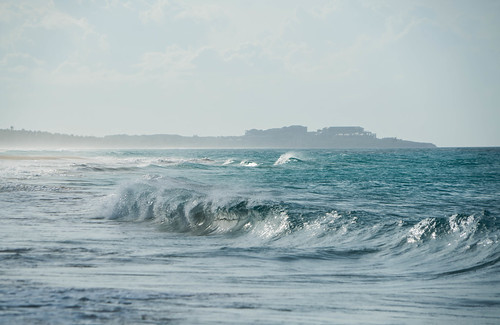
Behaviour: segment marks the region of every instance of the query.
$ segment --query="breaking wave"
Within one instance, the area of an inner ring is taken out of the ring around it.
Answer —
[[[241,166],[248,167],[255,167],[259,166],[259,164],[253,161],[246,160],[242,160],[244,161],[241,161],[239,165]]]
[[[357,258],[361,256],[378,254],[395,256],[405,260],[401,263],[419,265],[432,264],[436,256],[443,260],[467,257],[475,265],[494,266],[500,260],[499,239],[500,227],[498,219],[485,211],[475,214],[456,214],[446,217],[432,217],[415,220],[408,218],[397,219],[373,215],[363,211],[337,211],[329,207],[312,207],[289,202],[279,202],[212,188],[203,184],[187,183],[185,179],[153,179],[126,185],[112,197],[111,209],[106,212],[108,218],[123,222],[145,222],[153,224],[160,231],[200,236],[214,235],[251,236],[266,241],[271,240],[273,246],[296,247],[306,251],[310,258],[344,257]],[[446,274],[460,270],[435,270],[436,274]]]
[[[301,162],[303,161],[299,158],[298,158],[296,153],[292,152],[288,152],[283,154],[275,161],[274,165],[282,165],[291,162]]]
[[[228,197],[223,192],[213,193],[194,183],[191,187],[180,187],[161,183],[157,180],[152,183],[136,183],[125,187],[114,199],[114,203],[109,217],[116,220],[131,221],[151,221],[164,231],[186,233],[197,235],[206,235],[214,233],[233,233],[248,230],[259,222],[273,222],[273,226],[279,224],[287,224],[287,213],[277,204],[247,199],[239,197]],[[278,225],[278,230],[273,232],[278,232],[287,227]]]

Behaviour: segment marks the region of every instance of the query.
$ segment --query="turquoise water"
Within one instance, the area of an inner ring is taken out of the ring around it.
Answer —
[[[372,324],[431,323],[496,324],[500,322],[500,148],[469,148],[465,149],[360,150],[136,150],[110,151],[8,151],[0,154],[0,323],[11,324],[128,324],[243,323],[290,324],[363,323]]]

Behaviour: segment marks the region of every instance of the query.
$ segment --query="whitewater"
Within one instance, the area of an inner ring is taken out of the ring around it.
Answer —
[[[103,150],[0,151],[0,324],[418,324],[500,324],[500,148],[448,148],[443,149],[333,150]]]

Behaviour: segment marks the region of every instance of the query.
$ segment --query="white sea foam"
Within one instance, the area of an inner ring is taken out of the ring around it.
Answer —
[[[240,162],[241,167],[242,166],[249,167],[257,167],[258,165],[258,163],[252,161],[244,160]]]
[[[494,285],[499,282],[499,205],[498,150],[469,148],[449,150],[348,151],[348,161],[339,162],[339,152],[334,150],[313,150],[297,153],[272,150],[181,150],[81,151],[73,153],[33,152],[29,159],[16,152],[0,163],[0,301],[7,293],[9,302],[0,314],[0,324],[45,323],[49,319],[59,323],[159,322],[194,323],[225,323],[237,318],[247,323],[275,323],[282,322],[323,323],[328,321],[368,323],[375,319],[381,323],[401,322],[482,323],[499,319],[498,296]],[[387,294],[399,289],[396,299],[390,300],[391,310],[387,309]],[[217,315],[207,318],[207,310],[217,310]],[[282,165],[273,166],[279,155]],[[220,167],[226,160],[229,167]],[[40,159],[54,156],[58,159]]]

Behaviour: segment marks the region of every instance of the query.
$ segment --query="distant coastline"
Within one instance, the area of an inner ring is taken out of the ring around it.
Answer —
[[[119,149],[144,148],[268,148],[290,148],[294,149],[323,148],[337,148],[341,149],[358,148],[436,148],[434,144],[391,138],[377,138],[375,134],[359,126],[339,127],[328,127],[315,131],[309,132],[305,126],[294,125],[285,127],[262,130],[255,129],[247,130],[243,136],[222,136],[212,137],[184,136],[169,134],[143,135],[112,135],[101,137],[73,135],[35,131],[8,129],[0,129],[0,149],[24,149],[99,148]]]

